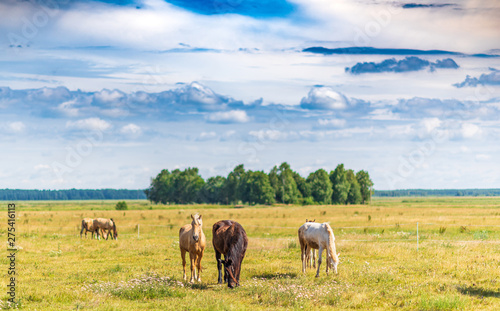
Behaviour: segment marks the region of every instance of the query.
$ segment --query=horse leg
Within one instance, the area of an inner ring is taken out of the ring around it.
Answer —
[[[312,249],[312,256],[313,264],[313,268],[316,268],[316,256],[315,249]]]
[[[196,278],[196,273],[195,268],[196,264],[195,260],[195,256],[194,252],[190,251],[189,250],[190,262],[190,268],[191,272],[190,283],[193,283],[195,278]]]
[[[181,254],[183,269],[183,278],[185,282],[186,280],[186,264],[185,255],[186,251],[181,248]]]
[[[322,254],[323,248],[324,247],[320,246],[318,252],[318,264],[316,277],[319,277],[320,266],[322,262]]]
[[[301,258],[302,268],[302,272],[305,273],[305,264],[306,266],[305,261],[306,260],[305,253],[305,248],[306,248],[302,242],[303,241],[299,239],[299,240],[301,247]]]
[[[202,270],[201,265],[201,261],[203,256],[203,252],[200,252],[197,257],[197,268],[198,272],[197,277],[198,275],[197,281],[200,282],[201,282],[201,272]]]
[[[215,251],[216,259],[217,263],[218,273],[218,284],[222,284],[222,275],[221,270],[222,268],[221,253],[216,250]]]

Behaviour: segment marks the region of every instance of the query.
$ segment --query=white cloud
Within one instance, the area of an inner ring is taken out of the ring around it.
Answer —
[[[206,119],[211,122],[218,123],[245,123],[249,121],[250,121],[250,119],[246,112],[242,110],[231,110],[233,111],[219,112],[211,113],[207,115]]]
[[[126,96],[122,91],[116,90],[111,91],[106,89],[103,89],[103,90],[94,94],[94,98],[100,101],[110,103],[118,101]]]
[[[8,128],[10,132],[17,133],[23,132],[24,131],[26,127],[24,123],[19,121],[15,122],[12,122],[8,124]]]
[[[463,123],[461,127],[461,133],[464,138],[471,138],[481,134],[482,132],[481,128],[478,126],[474,124],[470,123]]]
[[[201,132],[198,138],[198,140],[209,140],[217,137],[217,136],[216,132],[212,131],[208,132]]]
[[[72,129],[82,130],[97,131],[104,131],[111,128],[111,124],[99,118],[87,118],[89,119],[85,119],[76,121],[67,121],[66,123],[66,127]]]
[[[305,109],[335,110],[342,110],[347,108],[348,102],[345,96],[329,87],[320,86],[322,87],[312,87],[307,96],[301,99],[301,107]]]
[[[131,135],[137,135],[141,133],[141,127],[135,124],[131,123],[131,124],[126,125],[121,128],[120,131],[122,134]]]
[[[271,141],[284,140],[291,136],[289,135],[292,133],[275,130],[260,130],[258,131],[250,131],[249,134],[250,135],[256,138],[260,141],[273,140]]]
[[[421,123],[427,134],[431,133],[431,132],[439,127],[441,127],[440,126],[442,122],[437,118],[427,118],[423,120],[422,119]]]
[[[346,120],[344,119],[320,119],[319,118],[318,123],[323,126],[328,126],[340,128],[345,126],[346,124]]]

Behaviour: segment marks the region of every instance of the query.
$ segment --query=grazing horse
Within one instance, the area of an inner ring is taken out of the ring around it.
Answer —
[[[106,236],[106,241],[111,233],[112,233],[112,239],[113,239],[117,240],[118,235],[115,221],[112,219],[98,218],[94,220],[94,225],[96,225],[97,232],[100,228],[102,237]],[[106,235],[103,234],[106,232]]]
[[[191,215],[192,220],[191,224],[184,225],[179,231],[179,244],[181,253],[183,268],[183,279],[186,280],[186,263],[185,256],[186,252],[189,252],[191,267],[191,273],[190,284],[195,280],[201,283],[201,262],[206,244],[206,239],[202,229],[203,224],[201,215],[197,214],[195,216]],[[196,267],[198,271],[196,274]]]
[[[212,240],[217,262],[218,274],[218,283],[222,285],[222,278],[221,269],[224,264],[224,282],[227,281],[229,289],[239,285],[239,281],[241,269],[241,265],[248,245],[248,238],[244,229],[239,223],[231,220],[221,220],[213,225],[213,238]],[[224,254],[224,260],[221,260],[221,254]]]
[[[316,250],[312,248],[308,248],[310,249],[310,251],[306,251],[306,264],[307,268],[316,268]],[[314,220],[310,220],[306,219],[306,223],[309,222],[315,223],[315,218]],[[311,259],[311,255],[312,253],[312,257]]]
[[[89,232],[89,230],[92,234],[92,240],[94,237],[94,233],[96,233],[98,238],[98,234],[96,226],[94,224],[95,220],[90,218],[85,218],[82,220],[81,227],[80,237],[82,237],[82,234],[85,229],[85,237],[87,237],[87,232]]]
[[[340,253],[336,255],[335,238],[332,229],[328,223],[317,223],[307,222],[301,226],[298,231],[299,240],[301,247],[302,271],[305,274],[306,266],[306,261],[307,253],[309,248],[315,249],[319,249],[318,254],[318,264],[316,277],[319,277],[320,266],[322,262],[322,252],[325,248],[327,251],[327,258],[326,273],[328,274],[330,267],[337,273],[337,267],[339,263],[339,257]]]

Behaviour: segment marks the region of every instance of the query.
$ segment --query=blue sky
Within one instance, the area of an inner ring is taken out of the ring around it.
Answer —
[[[28,1],[7,0],[0,3],[0,143],[3,159],[0,164],[0,188],[47,189],[87,188],[145,188],[160,170],[197,166],[203,177],[226,174],[241,162],[249,169],[267,171],[284,160],[304,176],[319,168],[330,170],[340,163],[355,170],[368,170],[377,189],[429,188],[498,188],[500,184],[500,166],[498,162],[500,130],[500,4],[494,1],[453,0],[437,4],[425,0],[404,2],[335,0],[253,1],[226,0],[208,1],[156,0],[76,1],[62,0]]]

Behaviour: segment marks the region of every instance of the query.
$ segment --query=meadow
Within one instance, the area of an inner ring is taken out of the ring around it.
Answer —
[[[115,201],[82,201],[16,202],[17,214],[17,286],[18,308],[25,310],[286,310],[290,309],[429,310],[500,310],[500,198],[490,197],[434,198],[374,198],[371,205],[326,206],[246,206],[242,207],[209,205],[152,205],[146,201],[127,201],[129,211],[114,211]],[[217,268],[211,242],[211,225],[220,219],[232,219],[241,223],[249,236],[249,246],[242,266],[241,286],[233,290],[217,283]],[[337,252],[341,253],[338,274],[325,275],[325,253],[319,279],[315,277],[313,268],[302,275],[297,230],[307,219],[330,223],[335,232]],[[202,283],[189,284],[182,281],[182,268],[178,243],[178,231],[181,226],[190,222],[190,214],[198,212],[203,215],[207,247],[202,263]],[[83,217],[96,217],[114,218],[119,234],[117,241],[95,240],[80,237],[80,224]],[[7,259],[5,255],[0,258],[2,288],[7,289]],[[2,223],[7,224],[7,202],[0,202]],[[8,308],[5,290],[0,296],[2,309]],[[0,238],[7,242],[6,225],[0,227]],[[419,226],[417,251],[417,221]]]

